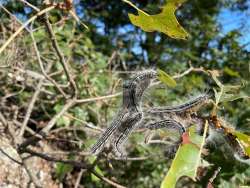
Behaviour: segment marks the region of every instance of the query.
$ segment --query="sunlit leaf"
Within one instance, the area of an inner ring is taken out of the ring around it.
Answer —
[[[175,12],[179,6],[180,6],[187,0],[168,0],[166,4],[162,7],[162,12],[158,14],[154,15],[150,15],[143,11],[138,8],[128,0],[122,0],[125,2],[129,4],[135,8],[138,12],[138,15],[130,14],[128,14],[129,18],[133,24],[139,27],[143,30],[147,32],[159,31],[173,38],[180,39],[187,39],[189,35],[188,34],[184,29],[178,22],[175,16]]]
[[[170,87],[175,87],[176,85],[176,83],[174,79],[169,75],[165,72],[159,69],[158,70],[158,79],[165,84]]]
[[[184,139],[183,137],[183,142],[181,146],[179,148],[172,163],[170,168],[161,185],[161,188],[174,188],[179,178],[183,176],[188,176],[194,180],[195,182],[196,172],[197,174],[197,169],[200,164],[201,158],[201,154],[203,146],[205,142],[206,132],[207,134],[208,123],[206,122],[204,131],[203,136],[199,136],[196,132],[195,126],[190,127],[187,134],[188,136]]]

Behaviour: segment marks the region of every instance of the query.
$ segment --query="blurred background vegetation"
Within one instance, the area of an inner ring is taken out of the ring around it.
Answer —
[[[51,11],[49,19],[56,35],[56,39],[68,64],[69,64],[81,98],[90,98],[114,94],[121,91],[122,80],[127,78],[136,71],[152,68],[159,68],[172,75],[181,74],[191,66],[208,70],[218,70],[221,76],[220,80],[225,84],[243,84],[241,92],[249,96],[250,90],[249,80],[250,76],[250,45],[249,26],[250,2],[246,0],[188,0],[176,13],[177,17],[181,24],[190,34],[191,38],[185,41],[172,39],[158,32],[147,33],[132,25],[129,20],[127,14],[136,11],[122,1],[112,0],[92,1],[75,0],[74,5],[76,13],[90,29],[86,29],[65,12],[58,10]],[[42,74],[38,62],[37,56],[31,36],[27,30],[33,29],[33,34],[42,60],[46,66],[51,64],[50,75],[63,89],[67,94],[71,92],[67,79],[52,46],[47,32],[44,28],[42,20],[38,19],[15,39],[0,56],[0,110],[9,121],[23,122],[27,108]],[[96,140],[100,132],[90,129],[86,125],[105,128],[119,108],[121,97],[118,96],[110,99],[80,104],[73,107],[57,121],[56,125],[52,131],[51,137],[57,138],[45,142],[56,151],[61,151],[71,159],[79,157],[75,152],[81,152],[87,150]],[[147,159],[138,161],[100,160],[96,168],[99,173],[128,187],[142,188],[146,187],[151,188],[159,186],[170,164],[171,160],[165,157],[161,147],[151,147],[143,145],[143,135],[135,132],[129,141],[128,154],[134,157],[142,157],[149,153],[156,155]],[[217,167],[222,168],[215,181],[215,187],[237,187],[241,185],[250,185],[250,170],[249,166],[234,159],[229,148],[222,150],[224,143],[217,143],[206,158],[213,166],[207,167],[208,178]],[[145,97],[146,105],[153,105],[178,103],[216,85],[209,75],[199,72],[192,72],[177,80],[177,87],[173,89],[160,88],[149,90]],[[27,126],[36,132],[44,127],[51,118],[62,109],[65,104],[65,100],[50,81],[45,83],[33,110]],[[2,7],[0,11],[0,43],[1,45],[21,26],[13,16],[23,23],[36,13],[33,9],[19,1],[10,1],[2,0],[0,2],[12,15],[8,14]],[[223,117],[237,129],[250,134],[250,101],[241,99],[233,102],[225,102],[218,114]],[[66,187],[72,187],[80,170],[57,164],[54,168],[52,175],[55,181],[62,184]],[[133,1],[137,6],[151,14],[160,12],[159,7],[165,3],[160,0],[146,0],[142,1]],[[86,172],[80,182],[79,187],[110,187],[91,174]],[[179,183],[178,187],[204,187],[206,177],[196,183],[184,178]],[[30,3],[42,9],[44,2],[29,0]],[[232,28],[226,23],[224,19],[234,22]],[[91,158],[82,156],[81,160],[91,162]],[[234,15],[239,15],[240,23]],[[25,132],[25,136],[30,137],[29,132]]]

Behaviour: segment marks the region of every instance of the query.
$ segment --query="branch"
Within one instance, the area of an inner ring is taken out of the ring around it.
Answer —
[[[17,138],[18,143],[21,143],[23,134],[24,134],[25,130],[26,127],[31,115],[33,109],[36,101],[40,93],[44,80],[44,78],[41,78],[39,81],[38,85],[37,86],[34,94],[33,95],[28,107],[25,117],[20,130],[19,134]],[[53,64],[49,64],[46,71],[49,71],[52,65]]]
[[[69,160],[59,159],[49,156],[45,154],[34,151],[28,148],[26,148],[22,151],[25,153],[27,153],[31,154],[32,157],[35,156],[39,157],[48,161],[55,162],[60,162],[65,164],[69,164],[77,168],[86,169],[90,168],[91,167],[93,166],[91,165],[85,164],[81,162],[78,162],[73,160]]]
[[[121,95],[123,93],[119,92],[111,95],[96,97],[94,98],[82,99],[77,99],[76,102],[78,104],[84,103],[97,101],[100,100],[104,100],[112,98],[114,98]]]
[[[56,81],[49,76],[45,71],[43,66],[43,62],[42,62],[41,58],[36,42],[34,37],[33,32],[30,32],[31,37],[34,45],[34,47],[36,54],[41,70],[43,74],[46,78],[47,79],[51,82],[64,97],[65,98],[67,98],[66,94],[64,92],[61,88],[56,82]]]
[[[78,93],[77,87],[75,82],[70,72],[68,65],[65,60],[64,56],[61,51],[59,47],[54,33],[52,27],[50,23],[49,24],[48,14],[45,14],[45,25],[47,30],[52,43],[52,45],[54,49],[55,50],[61,64],[63,68],[67,78],[70,83],[71,86],[74,91],[74,97],[76,97]]]
[[[4,51],[7,46],[13,41],[11,40],[14,40],[20,32],[22,32],[23,29],[32,22],[38,17],[44,14],[45,13],[50,11],[56,7],[53,5],[51,6],[50,6],[42,10],[28,20],[10,37],[1,47],[0,50],[0,54]]]

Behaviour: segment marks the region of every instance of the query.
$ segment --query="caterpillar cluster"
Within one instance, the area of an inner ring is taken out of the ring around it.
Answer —
[[[101,152],[107,142],[112,138],[111,142],[112,148],[116,154],[121,156],[124,155],[122,150],[123,145],[126,140],[130,134],[136,126],[141,121],[143,117],[143,113],[141,109],[141,105],[140,103],[145,90],[149,87],[152,80],[156,78],[157,74],[154,70],[150,70],[148,71],[144,71],[138,74],[133,78],[123,84],[123,103],[121,108],[116,116],[111,123],[111,124],[101,136],[96,143],[92,146],[91,151],[93,154],[97,154]]]
[[[174,130],[178,132],[180,137],[178,143],[180,143],[183,134],[186,130],[186,128],[194,124],[197,125],[198,133],[203,131],[204,119],[194,114],[204,105],[208,103],[212,95],[207,92],[181,104],[176,106],[155,107],[143,112],[141,105],[141,101],[146,89],[149,88],[153,80],[157,78],[157,72],[153,70],[141,72],[131,79],[123,83],[123,99],[121,108],[112,121],[110,125],[100,137],[96,143],[92,146],[91,151],[92,154],[99,154],[108,142],[117,156],[124,156],[123,146],[126,141],[133,130],[138,127],[152,130],[165,128]],[[239,141],[234,136],[223,129],[224,130],[223,134],[225,135],[228,142],[242,160],[247,158],[247,156]],[[148,123],[144,116],[144,112],[151,117],[161,114],[163,119]],[[217,122],[209,118],[209,126],[217,130],[218,130]],[[187,114],[191,119],[187,119]],[[224,127],[220,128],[220,130]]]

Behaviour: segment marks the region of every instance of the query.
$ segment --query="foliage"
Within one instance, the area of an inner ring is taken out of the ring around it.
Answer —
[[[250,102],[247,97],[250,93],[249,76],[249,53],[238,40],[242,35],[241,30],[237,29],[221,36],[221,29],[217,17],[221,10],[232,8],[244,12],[248,5],[243,1],[189,0],[175,14],[191,36],[188,40],[175,40],[157,32],[144,32],[131,24],[127,16],[130,12],[137,14],[131,7],[121,2],[91,0],[93,1],[75,1],[76,12],[84,23],[89,26],[89,32],[75,20],[66,12],[56,10],[50,11],[50,19],[60,48],[70,66],[79,91],[79,98],[84,99],[113,94],[122,90],[121,80],[130,77],[130,72],[155,67],[169,73],[160,80],[175,88],[162,89],[160,86],[149,90],[145,98],[145,106],[179,103],[185,101],[185,97],[194,96],[207,88],[215,88],[217,108],[217,115],[222,116],[238,130],[233,132],[241,142],[248,142],[245,149],[249,154],[249,143],[245,135],[249,135]],[[0,82],[1,112],[15,128],[22,122],[34,92],[42,75],[34,47],[33,41],[28,31],[23,30],[3,51],[0,58]],[[100,133],[100,128],[105,128],[117,112],[121,99],[118,97],[113,99],[79,104],[73,107],[57,120],[51,136],[57,138],[46,141],[55,150],[71,154],[62,156],[70,160],[72,155],[76,160],[93,163],[85,156],[81,157],[74,153],[85,151],[94,143]],[[168,146],[155,145],[145,145],[142,134],[136,133],[130,137],[128,152],[131,157],[151,156],[141,161],[100,160],[95,169],[99,174],[129,187],[159,187],[172,161],[163,155]],[[177,184],[178,187],[189,186],[204,187],[208,181],[209,177],[218,166],[223,167],[212,184],[217,187],[249,185],[249,167],[230,156],[232,152],[225,142],[221,142],[222,138],[218,141],[214,140],[214,145],[210,146],[210,154],[204,158],[214,166],[207,167],[207,176],[196,182],[190,180],[180,179]],[[32,131],[39,131],[64,107],[67,101],[62,96],[51,82],[46,81],[31,114],[31,118],[27,125]],[[52,66],[49,75],[60,85],[67,94],[71,94],[72,90],[66,77],[42,22],[38,19],[33,23],[34,35],[45,69],[51,62]],[[0,42],[1,46],[21,26],[1,9],[1,30]],[[35,12],[20,2],[14,3],[5,0],[3,5],[24,22],[33,16]],[[79,173],[79,169],[60,164],[55,169],[58,178],[65,186],[70,185],[66,178],[75,177]],[[158,16],[164,14],[158,7],[166,2],[146,0],[134,3],[140,9]],[[171,77],[178,75],[187,70],[191,65],[195,68],[201,67],[205,70],[218,70],[221,76],[220,81],[221,85],[206,72],[191,72],[180,79],[176,79],[177,85]],[[85,187],[110,187],[101,181],[92,173],[85,173],[80,183]],[[182,28],[173,34],[185,39],[187,34]],[[28,1],[41,9],[43,6],[40,1]],[[162,23],[156,23],[157,27],[149,30],[162,30]],[[171,18],[178,24],[174,14],[175,9],[171,9]],[[25,138],[31,137],[31,133],[26,132]],[[210,109],[204,109],[204,114],[208,113]],[[130,18],[135,18],[130,13]],[[171,138],[171,133],[167,133]]]

